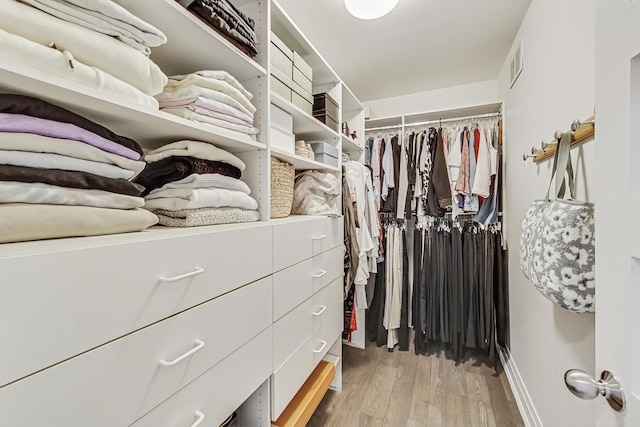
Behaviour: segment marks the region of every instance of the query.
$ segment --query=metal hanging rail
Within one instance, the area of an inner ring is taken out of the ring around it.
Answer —
[[[386,130],[393,129],[398,129],[402,128],[403,125],[402,124],[398,124],[396,125],[382,126],[378,127],[368,128],[365,129],[365,133],[372,131]]]
[[[480,119],[498,117],[502,116],[502,112],[497,112],[493,113],[489,113],[452,118],[444,119],[436,119],[427,121],[412,123],[405,124],[405,127],[423,126],[426,125],[440,123],[456,122],[461,121]]]

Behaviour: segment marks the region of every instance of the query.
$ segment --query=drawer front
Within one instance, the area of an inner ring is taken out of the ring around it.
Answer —
[[[339,246],[313,258],[314,272],[314,293],[319,291],[336,279],[342,277],[344,273],[344,246]],[[321,277],[316,277],[321,275]]]
[[[337,279],[321,291],[315,294],[312,299],[313,331],[316,331],[322,327],[325,318],[327,318],[333,311],[338,310],[343,306],[343,283],[342,278]]]
[[[166,427],[191,426],[199,419],[204,417],[202,425],[218,426],[250,396],[269,376],[271,372],[271,360],[267,355],[272,339],[270,327],[257,336],[174,395],[133,424],[134,427]]]
[[[291,400],[304,383],[314,368],[313,362],[314,356],[312,345],[312,338],[308,338],[296,351],[272,376],[271,385],[271,401],[272,409],[271,414],[272,420],[276,420],[282,413]]]
[[[311,297],[280,319],[273,325],[274,335],[274,372],[312,335],[313,327],[312,302]]]
[[[279,271],[289,266],[336,247],[343,243],[343,224],[342,217],[337,218],[317,217],[311,216],[303,220],[274,225],[273,238],[273,263],[274,271]]]
[[[5,425],[117,426],[130,424],[267,328],[271,327],[271,304],[264,302],[270,300],[272,293],[271,278],[266,278],[151,326],[0,389],[0,414]],[[256,358],[267,358],[272,369],[271,340],[266,351],[254,354]],[[235,371],[240,374],[243,368]]]
[[[318,364],[328,352],[335,341],[340,337],[344,327],[343,322],[344,316],[343,314],[342,305],[338,306],[335,306],[327,310],[327,315],[322,318],[322,327],[315,332],[313,338],[313,347],[314,367]]]
[[[274,306],[273,321],[277,320],[307,299],[313,295],[314,281],[321,281],[322,278],[314,277],[315,273],[312,260],[308,259],[283,270],[273,275],[274,279],[273,306]]]
[[[0,385],[10,382],[182,311],[270,274],[272,267],[270,256],[272,227],[266,225],[158,240],[4,259],[0,263],[3,278],[0,311],[8,321],[0,323],[0,341],[13,351],[2,354],[3,368],[0,372]]]

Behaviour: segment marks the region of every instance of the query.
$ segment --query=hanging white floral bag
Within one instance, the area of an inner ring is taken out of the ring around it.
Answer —
[[[520,246],[521,268],[524,274],[540,293],[554,303],[574,312],[583,313],[595,311],[595,237],[594,204],[574,200],[575,187],[573,170],[570,153],[571,133],[565,133],[558,143],[553,165],[551,180],[545,199],[534,201],[525,216],[522,226]],[[551,185],[555,178],[555,200],[549,198]],[[571,199],[563,199],[568,186]]]

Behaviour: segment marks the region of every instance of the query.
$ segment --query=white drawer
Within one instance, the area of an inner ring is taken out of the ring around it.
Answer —
[[[274,225],[273,238],[273,264],[275,272],[340,245],[343,241],[343,218],[310,217],[298,218]]]
[[[313,330],[314,332],[321,328],[324,320],[323,319],[327,318],[333,311],[338,310],[343,306],[343,283],[342,278],[337,278],[332,283],[312,297],[313,323]]]
[[[312,259],[308,259],[278,272],[273,275],[274,281],[273,306],[274,304],[273,320],[275,321],[280,318],[295,307],[313,295],[314,281],[322,282],[322,278],[314,278],[314,271]]]
[[[280,416],[293,397],[304,383],[314,368],[313,360],[314,358],[312,338],[310,336],[291,356],[273,375],[271,381],[271,407],[272,405],[271,417],[274,421]]]
[[[218,426],[234,411],[269,377],[272,367],[272,359],[268,357],[272,339],[271,328],[268,328],[208,371],[133,424],[134,427],[188,427],[193,425],[199,418],[204,417],[202,426]]]
[[[272,266],[270,257],[266,256],[272,248],[272,227],[266,225],[226,229],[198,234],[50,253],[1,259],[2,287],[0,311],[6,321],[0,323],[0,343],[13,350],[1,355],[0,386],[66,359],[270,274]]]
[[[313,287],[313,292],[315,293],[334,281],[335,279],[343,276],[344,272],[344,246],[341,245],[314,257],[313,259],[314,273],[315,276],[321,276],[319,280],[314,278]]]
[[[271,276],[93,350],[0,389],[0,406],[1,422],[8,426],[122,426],[130,424],[264,330],[271,327],[271,304],[264,302],[270,300],[272,293]],[[265,351],[253,354],[256,359],[267,358],[270,370],[272,365],[271,340]],[[247,367],[242,367],[233,373],[239,376]]]
[[[274,331],[274,372],[313,334],[312,321],[312,304],[311,297],[276,322],[273,327]]]
[[[314,357],[313,366],[316,366],[328,352],[332,345],[341,334],[344,327],[344,317],[342,305],[327,309],[326,316],[323,316],[321,328],[314,332],[313,339],[313,355]]]

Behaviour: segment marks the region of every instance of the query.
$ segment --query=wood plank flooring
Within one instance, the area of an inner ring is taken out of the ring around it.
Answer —
[[[309,423],[308,427],[438,427],[525,427],[501,366],[495,370],[473,360],[457,365],[452,361],[445,358],[443,352],[428,356],[416,356],[413,352],[387,351],[386,347],[377,348],[374,343],[368,343],[365,351],[346,346],[343,349],[343,391],[339,393],[328,391]]]

